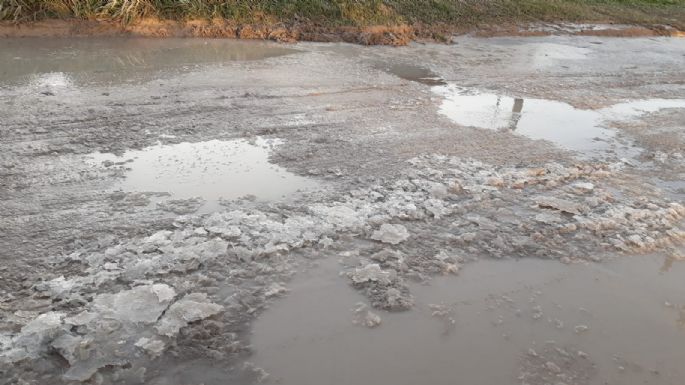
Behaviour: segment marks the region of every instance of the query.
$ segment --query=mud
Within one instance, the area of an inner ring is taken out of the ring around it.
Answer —
[[[365,45],[379,45],[404,46],[413,41],[427,41],[443,43],[450,43],[452,35],[471,35],[479,37],[514,36],[546,36],[563,35],[617,37],[652,37],[656,36],[683,37],[684,32],[670,26],[658,25],[645,26],[613,24],[547,23],[518,23],[463,25],[452,26],[444,24],[429,25],[423,24],[412,24],[353,26],[324,26],[311,21],[301,20],[289,23],[269,22],[250,24],[217,18],[211,19],[172,20],[152,18],[144,18],[126,23],[102,20],[54,19],[19,23],[8,21],[0,21],[0,37],[12,38],[21,37],[104,37],[225,38],[269,40],[288,43],[299,41],[326,42],[344,42]]]
[[[0,40],[0,107],[0,256],[3,260],[0,288],[0,383],[206,384],[276,382],[415,383],[418,378],[446,384],[461,378],[470,383],[634,383],[676,384],[683,374],[675,359],[682,354],[681,265],[685,235],[682,181],[683,107],[682,69],[685,47],[680,39],[618,39],[563,36],[483,39],[457,36],[454,45],[416,44],[403,48],[307,43],[284,47],[266,43],[210,40]],[[96,51],[128,58],[124,65],[99,65],[87,55]],[[518,130],[497,129],[519,112]],[[16,61],[37,64],[16,69]]]
[[[260,24],[251,24],[239,23],[232,20],[216,19],[209,20],[199,19],[182,21],[151,18],[146,18],[127,23],[111,21],[81,20],[48,20],[24,23],[0,22],[0,37],[144,37],[185,38],[189,37],[208,38],[226,38],[268,40],[291,43],[297,41],[346,42],[367,45],[388,45],[397,46],[406,45],[415,37],[414,28],[408,25],[335,26],[325,27],[310,22],[286,23],[265,22]]]

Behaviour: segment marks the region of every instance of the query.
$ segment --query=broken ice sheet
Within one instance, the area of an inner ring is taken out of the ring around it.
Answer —
[[[351,279],[354,284],[363,284],[369,282],[376,282],[382,284],[389,284],[391,281],[390,272],[382,270],[379,264],[369,264],[361,268],[356,268],[353,273],[349,274]]]
[[[187,295],[180,300],[171,305],[159,322],[155,329],[162,335],[171,337],[177,334],[181,328],[192,322],[198,321],[209,317],[219,313],[223,310],[223,306],[209,302],[205,293],[194,293]]]
[[[136,347],[143,349],[150,354],[153,358],[158,356],[162,353],[165,348],[164,342],[158,339],[143,337],[141,337],[135,344]]]
[[[295,269],[291,251],[318,246],[325,240],[343,246],[345,242],[366,237],[376,238],[373,248],[346,276],[373,308],[394,311],[407,310],[413,306],[413,298],[405,279],[412,277],[427,279],[432,275],[456,273],[463,260],[455,250],[422,249],[418,254],[407,240],[411,232],[421,236],[431,226],[443,227],[452,222],[461,234],[433,234],[479,253],[519,256],[542,255],[561,259],[573,251],[573,255],[596,255],[595,251],[604,250],[607,240],[617,250],[644,249],[683,237],[678,227],[685,212],[682,205],[651,196],[648,202],[638,199],[589,205],[588,199],[602,200],[601,188],[590,188],[586,181],[597,183],[613,169],[611,165],[585,165],[568,167],[557,163],[550,163],[533,168],[496,166],[469,159],[432,155],[411,160],[404,176],[396,180],[337,196],[336,202],[322,199],[306,205],[242,207],[205,216],[183,216],[174,221],[175,228],[127,240],[94,252],[87,250],[53,258],[56,264],[84,263],[84,269],[78,274],[33,285],[40,296],[53,297],[92,294],[93,302],[74,308],[53,331],[48,327],[48,339],[38,339],[27,366],[46,359],[45,351],[56,351],[68,361],[78,358],[66,373],[68,379],[88,379],[105,366],[137,365],[165,351],[182,328],[223,311],[216,298],[200,294],[200,285],[214,286],[219,281],[206,270],[210,264],[255,287],[255,297],[235,309],[256,309],[271,297],[279,296],[285,291],[280,282]],[[526,226],[513,226],[493,220],[518,211],[528,214],[516,218]],[[0,360],[7,360],[6,350],[20,347],[16,333],[4,339]],[[485,188],[506,199],[485,202],[480,198]],[[559,217],[572,227],[573,235],[566,237],[558,223]],[[382,247],[403,242],[400,250]],[[461,187],[458,194],[449,193],[455,183]],[[178,299],[175,292],[194,293]],[[150,281],[153,277],[165,280],[155,283]],[[574,215],[562,215],[563,212],[579,212]]]
[[[371,239],[381,241],[379,242],[387,243],[395,245],[401,243],[409,238],[409,234],[407,230],[403,225],[397,224],[390,224],[384,223],[371,235]]]
[[[114,294],[102,294],[95,297],[93,304],[94,308],[105,318],[110,318],[125,322],[154,324],[176,294],[173,288],[164,284],[142,285],[141,286]]]

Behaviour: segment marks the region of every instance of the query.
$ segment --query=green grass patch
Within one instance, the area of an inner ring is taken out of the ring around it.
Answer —
[[[680,28],[685,28],[685,0],[0,0],[0,20],[24,21],[55,18],[102,19],[129,22],[142,17],[152,16],[167,19],[222,18],[244,23],[265,22],[308,22],[326,26],[349,25],[389,25],[405,23],[444,24],[455,26],[471,26],[482,23],[549,21],[591,22],[598,21],[639,24],[668,24]]]

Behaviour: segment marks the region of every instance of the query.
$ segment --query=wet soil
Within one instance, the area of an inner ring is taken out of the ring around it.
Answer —
[[[683,375],[676,359],[682,355],[683,172],[683,39],[674,38],[535,37],[479,38],[461,36],[452,45],[414,44],[402,48],[310,43],[292,45],[224,40],[86,39],[6,39],[0,41],[0,201],[0,384],[29,383],[260,383],[414,383],[428,379],[437,384],[463,380],[470,383],[573,384],[629,383],[678,384]]]
[[[194,19],[181,21],[150,18],[146,18],[126,23],[102,20],[62,20],[56,19],[19,23],[7,21],[0,22],[0,37],[180,37],[227,38],[269,40],[291,43],[297,41],[330,42],[343,42],[367,45],[380,45],[403,46],[415,40],[438,42],[443,43],[451,41],[450,36],[471,34],[479,37],[572,35],[585,36],[624,37],[664,36],[675,37],[683,37],[683,32],[670,26],[658,25],[645,26],[614,24],[546,23],[507,23],[451,26],[439,22],[434,25],[416,24],[353,26],[326,26],[304,20],[291,23],[269,23],[249,24],[223,19]]]

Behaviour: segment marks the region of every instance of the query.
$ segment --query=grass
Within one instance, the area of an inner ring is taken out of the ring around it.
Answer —
[[[102,19],[130,22],[143,17],[156,17],[164,19],[222,18],[242,23],[282,23],[304,22],[328,26],[351,25],[357,26],[411,24],[442,24],[450,26],[471,26],[483,23],[496,23],[542,21],[557,21],[584,22],[601,21],[647,25],[652,24],[666,24],[685,30],[685,0],[0,0],[0,20],[26,21],[55,18]]]

